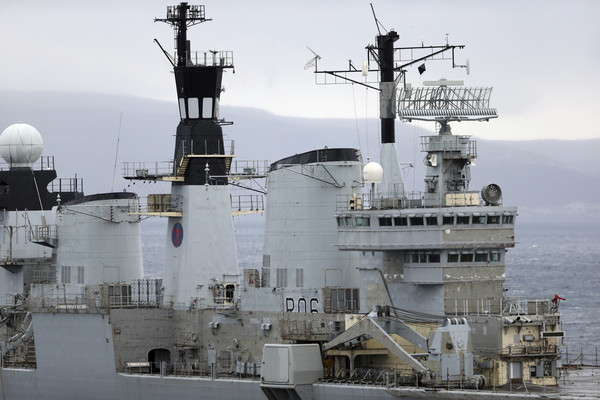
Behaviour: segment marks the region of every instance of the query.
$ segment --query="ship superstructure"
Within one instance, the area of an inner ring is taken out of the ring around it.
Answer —
[[[456,66],[454,53],[465,46],[393,47],[399,36],[395,31],[378,34],[362,70],[320,71],[315,63],[316,76],[346,79],[354,71],[377,76],[376,84],[364,83],[380,93],[381,161],[365,163],[359,150],[350,148],[309,149],[271,163],[235,160],[234,144],[223,140],[223,126],[230,124],[218,116],[222,76],[234,65],[232,52],[192,52],[186,28],[208,21],[203,7],[182,3],[168,8],[166,18],[155,19],[175,28],[175,56],[164,51],[174,70],[180,120],[175,137],[173,159],[163,163],[127,162],[124,166],[125,179],[171,182],[170,193],[154,193],[141,200],[135,193],[106,193],[84,196],[79,186],[49,194],[32,184],[22,191],[12,178],[32,175],[37,182],[51,183],[57,174],[35,171],[30,167],[41,151],[32,133],[27,157],[3,156],[15,164],[1,174],[0,197],[5,211],[5,232],[19,232],[17,220],[27,214],[28,234],[18,244],[36,250],[19,264],[14,241],[3,242],[2,296],[11,298],[2,310],[2,398],[176,398],[320,399],[458,397],[469,387],[468,398],[491,398],[505,395],[494,390],[518,382],[530,385],[556,385],[560,362],[561,324],[557,301],[504,298],[505,251],[514,246],[515,207],[502,205],[501,187],[492,183],[477,191],[469,189],[470,169],[478,156],[474,139],[451,133],[450,122],[496,118],[496,111],[489,106],[491,89],[459,87],[455,81],[440,80],[424,88],[412,88],[405,80],[405,70],[444,54]],[[423,193],[406,191],[395,142],[397,116],[406,121],[417,119],[437,122],[436,134],[421,138],[427,168]],[[265,212],[265,239],[261,269],[238,265],[232,216],[253,212]],[[145,276],[141,264],[140,217],[168,217],[163,280]],[[231,188],[251,179],[266,179],[266,209],[261,195],[232,196]],[[13,209],[16,190],[40,208]],[[402,61],[395,54],[410,49],[411,59]]]

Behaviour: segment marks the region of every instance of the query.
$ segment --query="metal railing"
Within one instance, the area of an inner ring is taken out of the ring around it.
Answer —
[[[38,243],[43,242],[47,242],[54,239],[57,239],[58,235],[57,234],[57,227],[54,223],[50,225],[31,225],[28,230],[28,239],[30,242],[34,242]]]
[[[37,162],[31,167],[35,170],[54,170],[54,156],[41,156]],[[4,159],[0,158],[0,170],[6,170],[10,169],[10,165]]]
[[[266,176],[269,169],[269,162],[265,160],[234,160],[231,165],[230,171],[230,175],[236,177],[245,177]]]
[[[59,178],[54,180],[48,185],[48,189],[50,193],[73,192],[84,192],[83,178]]]
[[[446,310],[446,314],[463,315],[487,315],[491,314],[498,315],[543,315],[552,314],[558,310],[553,307],[551,299],[527,298],[477,299],[461,299],[447,300],[445,306]]]
[[[591,351],[584,353],[583,348],[581,346],[579,352],[569,351],[569,347],[565,345],[565,353],[564,351],[565,360],[564,361],[566,365],[575,366],[585,366],[600,367],[600,356],[598,346],[597,346]]]
[[[192,362],[181,361],[169,362],[137,362],[123,363],[123,369],[124,373],[135,375],[136,374],[171,376],[212,376],[212,371],[211,366],[204,360],[195,360]],[[235,378],[254,379],[259,380],[261,367],[259,363],[236,361],[235,370],[231,368],[233,366],[218,368],[215,378],[225,378],[230,379]],[[225,369],[226,367],[227,371],[219,371],[219,369]]]
[[[231,203],[232,211],[240,213],[248,212],[261,212],[265,210],[264,203],[264,197],[261,195],[236,195],[231,197]]]
[[[538,356],[558,355],[560,351],[559,349],[559,345],[554,344],[552,345],[510,345],[507,347],[501,349],[498,353],[498,355],[506,357],[513,356],[527,356],[531,357]]]
[[[173,159],[168,161],[140,162],[122,162],[122,176],[127,177],[135,177],[141,179],[154,177],[167,176],[173,175],[174,167],[174,163]]]
[[[233,51],[192,51],[187,54],[189,54],[189,58],[194,65],[207,66],[233,67],[234,63]],[[175,59],[177,59],[177,55],[175,52]]]

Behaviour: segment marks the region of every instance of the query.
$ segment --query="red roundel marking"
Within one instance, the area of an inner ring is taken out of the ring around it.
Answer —
[[[177,248],[178,246],[179,248],[182,243],[183,237],[183,229],[182,225],[178,222],[173,226],[172,233],[172,241],[173,245]]]

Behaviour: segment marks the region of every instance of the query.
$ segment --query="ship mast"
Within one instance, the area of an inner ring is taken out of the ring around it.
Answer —
[[[175,180],[174,184],[203,185],[227,185],[228,181],[226,177],[232,155],[223,140],[221,125],[223,121],[218,120],[218,111],[223,71],[227,68],[233,68],[233,53],[229,51],[192,52],[190,42],[187,38],[187,28],[211,20],[205,18],[204,5],[189,5],[186,1],[177,5],[168,7],[166,18],[154,20],[167,23],[173,27],[175,35],[175,55],[174,60],[163,50],[173,65],[181,121],[177,129],[174,157],[174,173],[183,179],[183,183]]]
[[[359,84],[378,91],[380,95],[380,104],[381,147],[380,162],[384,171],[383,181],[379,186],[379,196],[397,199],[403,205],[408,203],[401,169],[395,144],[395,127],[397,91],[399,84],[405,84],[405,74],[408,67],[421,63],[418,69],[420,74],[425,72],[425,60],[451,60],[454,67],[465,67],[455,63],[454,53],[456,49],[462,49],[465,45],[452,45],[448,44],[437,46],[401,47],[395,48],[394,43],[400,38],[396,31],[391,30],[386,33],[379,31],[375,41],[376,45],[367,45],[367,59],[364,63],[362,70],[355,67],[350,60],[348,70],[319,70],[315,61],[316,84],[341,83],[348,83]],[[356,73],[361,73],[365,77],[363,82],[349,77]],[[377,72],[378,79],[375,81],[369,80],[369,72]]]
[[[163,299],[164,305],[176,309],[189,309],[196,306],[200,300],[211,302],[218,300],[216,288],[223,287],[237,277],[238,269],[228,180],[234,145],[223,142],[222,121],[218,116],[222,77],[226,68],[233,68],[233,54],[229,51],[192,52],[187,35],[187,28],[207,21],[202,5],[193,5],[183,2],[178,5],[168,7],[166,18],[154,20],[167,23],[173,27],[175,35],[175,58],[163,51],[173,66],[180,116],[180,120],[176,133],[172,176],[168,177],[172,184],[169,201],[177,199],[180,211],[169,218],[165,256],[164,280],[166,289]]]

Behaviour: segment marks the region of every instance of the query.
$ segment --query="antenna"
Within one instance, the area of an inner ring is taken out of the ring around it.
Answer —
[[[313,50],[310,47],[306,46],[309,51],[313,53],[315,57],[311,58],[306,64],[304,68],[306,70],[314,66],[315,66],[315,71],[317,68],[317,61],[321,59],[321,56],[319,55]]]
[[[379,35],[381,35],[380,25],[387,33],[387,30],[379,21],[376,16],[373,5],[371,2],[370,5],[373,15]]]
[[[178,5],[167,7],[167,14],[166,18],[155,18],[154,22],[166,22],[174,27],[176,37],[175,37],[177,60],[177,66],[185,66],[187,63],[187,28],[197,24],[212,20],[205,18],[205,11],[203,5],[190,5],[186,2],[183,2]]]

